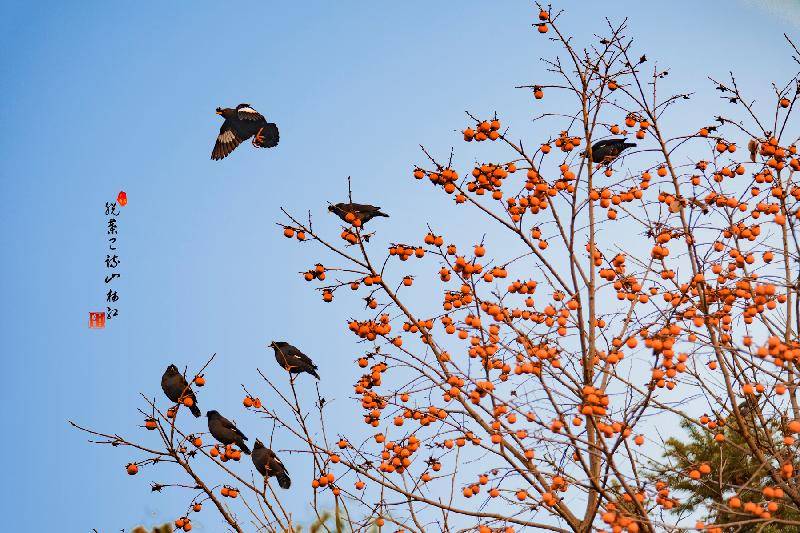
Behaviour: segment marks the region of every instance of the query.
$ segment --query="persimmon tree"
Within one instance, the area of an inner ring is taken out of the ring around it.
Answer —
[[[364,224],[351,214],[341,227],[286,211],[279,225],[284,236],[316,249],[303,275],[330,305],[340,305],[353,317],[342,325],[360,350],[353,367],[355,410],[363,416],[364,432],[345,435],[321,395],[301,401],[293,379],[277,380],[271,371],[245,389],[244,408],[282,445],[275,449],[307,456],[310,473],[293,473],[294,485],[287,494],[226,463],[242,457],[235,448],[222,449],[182,427],[177,415],[150,399],[142,412],[161,439],[158,449],[119,435],[91,431],[105,442],[137,450],[146,458],[132,466],[174,461],[189,476],[190,508],[207,499],[232,530],[283,531],[298,526],[282,501],[307,493],[310,508],[321,517],[326,500],[334,505],[338,529],[538,531],[616,532],[778,530],[800,526],[800,489],[794,468],[800,412],[797,395],[800,327],[798,218],[797,135],[791,120],[800,89],[800,74],[772,88],[771,102],[750,101],[734,77],[707,82],[706,90],[719,92],[719,110],[668,129],[664,124],[691,93],[665,93],[669,71],[648,60],[629,37],[627,23],[606,23],[602,35],[581,44],[562,30],[562,13],[540,5],[534,32],[555,50],[535,79],[518,89],[530,92],[537,138],[519,140],[502,116],[467,113],[459,147],[446,155],[424,150],[410,177],[420,181],[420,194],[440,194],[443,209],[468,210],[478,231],[469,242],[454,242],[463,228],[432,227],[383,246],[389,222]],[[613,159],[594,164],[593,144],[608,137],[635,139],[638,146]],[[201,479],[192,465],[201,460],[217,466],[215,481]],[[563,92],[573,107],[546,110],[548,95]],[[787,58],[799,53],[787,37]]]

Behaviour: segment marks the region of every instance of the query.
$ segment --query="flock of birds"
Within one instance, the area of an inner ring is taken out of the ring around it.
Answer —
[[[268,121],[249,104],[242,103],[233,108],[217,108],[216,113],[225,119],[221,128],[211,155],[212,160],[220,160],[228,156],[239,144],[252,137],[253,146],[259,148],[271,148],[277,146],[279,139],[279,131],[277,125]],[[627,148],[636,146],[636,143],[627,143],[623,137],[598,141],[592,145],[592,162],[599,164],[609,164]],[[387,216],[382,213],[376,216]]]
[[[286,468],[274,452],[265,446],[259,439],[255,440],[252,452],[246,443],[248,437],[232,422],[215,410],[209,410],[206,414],[208,421],[208,429],[213,438],[223,445],[235,445],[246,454],[250,455],[256,469],[264,478],[275,477],[282,489],[290,489],[291,481]],[[188,407],[195,417],[201,416],[196,396],[189,383],[174,364],[170,364],[162,375],[161,384],[162,390],[170,401],[183,406],[184,398],[192,398]],[[318,368],[308,356],[291,344],[281,341],[275,341],[269,345],[274,349],[276,362],[291,374],[307,373],[319,379]]]
[[[212,160],[220,160],[226,157],[243,142],[251,138],[253,146],[259,148],[271,148],[277,146],[279,139],[279,131],[277,125],[268,121],[249,104],[243,103],[233,108],[217,108],[216,112],[225,119],[222,125],[211,155]],[[252,452],[245,442],[248,438],[237,426],[214,409],[206,413],[210,435],[223,445],[236,445],[246,454],[250,455],[257,470],[265,478],[276,477],[281,488],[288,489],[292,483],[284,465],[272,450],[264,446],[260,440],[256,438]],[[317,367],[310,358],[295,347],[285,342],[273,342],[269,345],[274,349],[277,363],[291,374],[307,373],[318,379]],[[171,364],[163,374],[161,384],[165,394],[172,402],[181,403],[186,396],[192,399],[189,409],[196,418],[201,416],[194,391],[175,365]],[[328,206],[328,210],[347,223],[357,219],[363,224],[377,217],[389,217],[379,207],[367,204],[339,203]],[[600,140],[592,145],[592,159],[594,163],[608,165],[627,148],[637,146],[622,138]]]

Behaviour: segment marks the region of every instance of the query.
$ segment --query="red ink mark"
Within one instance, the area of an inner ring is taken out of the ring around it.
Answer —
[[[89,329],[101,329],[105,327],[106,316],[105,312],[89,312]]]
[[[117,203],[121,206],[125,206],[127,203],[127,195],[124,191],[120,191],[117,197]]]

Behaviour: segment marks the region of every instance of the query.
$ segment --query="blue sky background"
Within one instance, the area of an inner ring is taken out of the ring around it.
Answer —
[[[141,436],[138,392],[161,397],[159,378],[168,362],[197,367],[214,351],[219,354],[199,401],[202,410],[214,408],[240,421],[252,438],[262,433],[255,420],[242,416],[240,383],[257,384],[254,367],[275,368],[265,345],[274,338],[291,339],[319,362],[325,395],[344,400],[355,377],[355,343],[341,326],[352,306],[324,306],[297,273],[311,266],[319,256],[285,240],[275,226],[281,205],[299,214],[312,208],[317,225],[336,235],[338,224],[324,212],[326,202],[343,200],[350,174],[360,200],[382,205],[393,217],[379,222],[386,240],[423,236],[426,222],[447,221],[454,240],[473,231],[472,212],[453,208],[408,177],[414,163],[423,161],[419,143],[444,157],[453,144],[466,164],[484,148],[464,147],[457,132],[467,124],[464,109],[486,116],[496,110],[521,136],[537,133],[529,119],[537,112],[529,94],[512,86],[544,79],[538,58],[554,49],[530,27],[537,11],[529,2],[274,3],[262,2],[38,2],[1,0],[0,5],[0,119],[5,133],[0,137],[0,275],[4,303],[0,323],[4,363],[1,394],[6,433],[0,440],[0,453],[4,458],[1,504],[7,530],[21,530],[24,518],[37,517],[37,530],[108,531],[174,517],[184,508],[185,493],[150,494],[147,480],[170,480],[149,470],[130,480],[122,466],[137,457],[117,449],[92,447],[66,423],[69,418],[99,429]],[[582,44],[603,27],[603,17],[630,17],[632,35],[649,58],[673,69],[670,81],[699,92],[695,99],[674,111],[674,124],[704,122],[717,98],[705,76],[724,76],[731,67],[753,97],[772,102],[766,80],[783,79],[793,69],[781,33],[797,34],[798,2],[773,2],[764,11],[754,2],[565,2],[565,26]],[[246,143],[221,163],[208,160],[220,121],[213,109],[247,101],[281,127],[278,149],[257,151]],[[123,188],[130,199],[119,218],[120,316],[101,332],[87,329],[87,312],[104,308],[105,206]],[[291,457],[287,462],[305,487],[307,465]],[[197,516],[195,531],[214,531]],[[188,421],[189,427],[204,430],[205,419]],[[301,497],[293,511],[303,516]]]

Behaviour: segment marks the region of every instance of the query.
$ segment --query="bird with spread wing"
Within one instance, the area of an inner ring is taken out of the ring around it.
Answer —
[[[248,104],[242,103],[234,108],[217,108],[216,113],[225,119],[221,127],[214,146],[211,157],[212,160],[220,160],[228,156],[239,144],[252,137],[252,145],[259,148],[269,148],[277,146],[279,139],[279,131],[277,125],[266,120],[264,116],[259,113]]]

